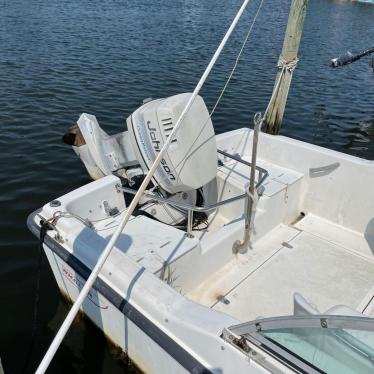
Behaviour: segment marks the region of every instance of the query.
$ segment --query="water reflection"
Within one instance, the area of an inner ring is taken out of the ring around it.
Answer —
[[[89,181],[82,164],[60,140],[66,128],[74,123],[82,112],[93,113],[109,133],[121,131],[125,125],[125,118],[147,97],[161,97],[192,90],[239,6],[241,1],[201,1],[167,0],[152,2],[143,0],[74,2],[53,0],[28,2],[18,0],[3,2],[0,14],[0,162],[1,241],[0,282],[1,305],[0,350],[5,369],[13,373],[20,372],[31,329],[37,243],[24,224],[28,214],[48,201]],[[346,1],[312,0],[309,5],[300,52],[300,63],[294,75],[282,130],[282,134],[369,159],[374,159],[374,77],[367,58],[341,69],[332,70],[328,66],[330,59],[348,50],[359,50],[372,47],[374,31],[374,6]],[[281,49],[288,13],[289,0],[275,0],[266,2],[235,75],[212,121],[217,133],[250,125],[254,113],[265,109],[273,87],[276,62]],[[100,372],[123,373],[125,367],[114,359],[106,341],[89,322],[82,320],[75,324],[55,360],[51,372]],[[39,360],[66,313],[67,306],[59,294],[48,265],[44,261],[39,322],[38,348],[33,356],[34,364]],[[210,108],[214,103],[235,60],[235,56],[256,9],[257,0],[253,0],[202,92]]]

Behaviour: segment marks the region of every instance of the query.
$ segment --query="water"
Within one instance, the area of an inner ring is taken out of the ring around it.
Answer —
[[[101,2],[0,0],[0,200],[1,204],[0,313],[0,355],[8,373],[22,373],[30,342],[38,254],[37,241],[26,228],[27,215],[48,201],[89,181],[84,169],[71,150],[61,142],[62,133],[84,112],[95,114],[103,127],[111,134],[123,130],[126,117],[147,97],[161,97],[192,90],[238,8],[239,0],[230,1],[166,0],[152,2],[143,0]],[[329,59],[349,49],[358,51],[373,46],[374,24],[374,6],[346,1],[311,0],[309,6],[300,53],[300,63],[294,75],[282,131],[285,135],[368,159],[374,159],[374,77],[366,59],[341,69],[332,70],[328,67]],[[273,87],[276,62],[281,49],[288,12],[288,0],[266,1],[236,74],[213,119],[217,133],[250,125],[254,113],[265,108]],[[71,329],[51,367],[50,373],[116,373],[131,372],[93,325],[82,318]],[[42,356],[68,309],[68,305],[60,296],[45,258],[42,263],[37,342],[27,371],[31,371]],[[202,92],[208,106],[212,107],[229,72],[259,0],[253,1]]]

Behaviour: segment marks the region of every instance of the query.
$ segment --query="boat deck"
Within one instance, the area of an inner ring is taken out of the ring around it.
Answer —
[[[280,225],[260,240],[244,255],[239,255],[226,266],[211,276],[197,288],[188,294],[190,298],[244,321],[252,320],[261,317],[293,314],[293,293],[299,292],[322,312],[338,304],[343,304],[366,314],[374,316],[373,300],[374,296],[374,250],[373,243],[369,243],[364,236],[340,226],[312,215],[308,215],[293,226]]]

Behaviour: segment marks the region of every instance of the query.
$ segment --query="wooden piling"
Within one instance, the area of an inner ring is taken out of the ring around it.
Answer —
[[[292,77],[292,69],[283,68],[283,63],[289,63],[297,60],[299,46],[304,24],[308,0],[292,0],[282,51],[278,63],[278,71],[276,79],[271,102],[269,104],[268,110],[265,117],[265,132],[272,134],[278,134],[280,130]]]

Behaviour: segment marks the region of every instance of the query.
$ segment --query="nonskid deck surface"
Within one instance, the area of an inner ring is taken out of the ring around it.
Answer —
[[[238,257],[190,293],[188,297],[244,321],[265,317],[293,314],[293,294],[298,291],[322,312],[338,304],[343,304],[370,315],[373,311],[372,306],[367,307],[374,295],[374,257],[364,250],[365,237],[334,224],[335,240],[323,234],[321,226],[326,222],[314,216],[307,216],[294,227],[280,225],[256,244],[246,255]],[[349,248],[340,243],[338,238],[343,238],[345,243],[354,244]]]
[[[154,273],[158,272],[163,268],[165,263],[171,262],[177,257],[182,256],[196,247],[198,243],[197,238],[188,238],[183,231],[179,230],[143,216],[138,216],[130,219],[125,231],[120,236],[116,244],[115,248],[124,253],[138,263]],[[117,227],[120,216],[111,220],[107,223],[104,222],[96,226],[96,238],[100,237],[108,241]],[[92,231],[87,234],[92,237]]]

